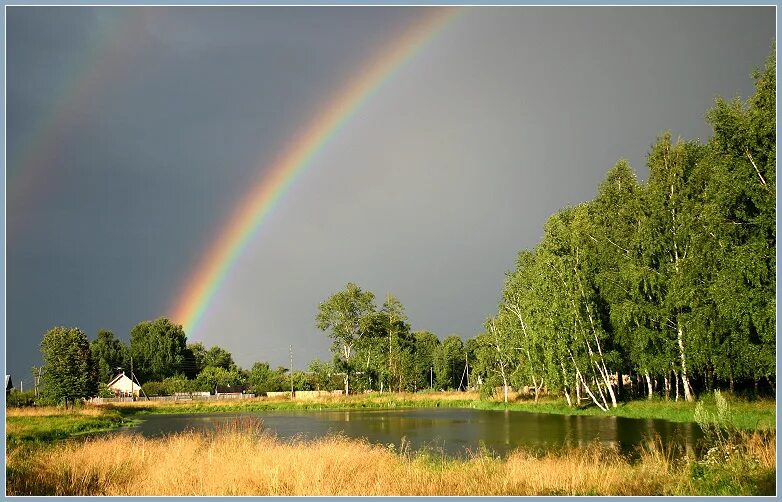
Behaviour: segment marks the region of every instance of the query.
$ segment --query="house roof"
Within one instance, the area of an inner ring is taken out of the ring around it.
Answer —
[[[109,387],[119,381],[122,377],[126,377],[127,378],[124,372],[121,372],[121,373],[115,376],[107,385]]]
[[[239,393],[243,392],[244,388],[242,385],[216,385],[216,393]]]

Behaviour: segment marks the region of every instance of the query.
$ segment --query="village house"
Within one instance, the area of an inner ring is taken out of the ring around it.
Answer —
[[[139,397],[140,385],[131,381],[131,379],[122,372],[113,378],[107,385],[110,390],[113,391],[116,397]]]
[[[12,381],[11,376],[9,375],[5,375],[5,379],[6,395],[8,395],[14,387]]]

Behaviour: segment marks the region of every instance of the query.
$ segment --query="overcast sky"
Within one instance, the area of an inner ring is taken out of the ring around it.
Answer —
[[[708,138],[710,131],[703,117],[715,97],[752,94],[751,70],[764,64],[774,36],[775,8],[468,8],[425,46],[363,105],[291,188],[232,269],[196,333],[188,333],[190,339],[227,348],[242,367],[260,359],[287,366],[289,344],[293,344],[296,369],[314,357],[329,358],[329,338],[315,329],[316,306],[351,280],[382,298],[391,291],[404,303],[413,328],[472,338],[497,305],[505,273],[513,267],[517,251],[537,244],[545,219],[559,208],[591,199],[605,172],[620,158],[627,158],[645,180],[645,154],[665,128],[685,138]],[[135,323],[168,314],[185,283],[255,179],[320,108],[425,11],[416,8],[80,8],[7,7],[7,295],[6,372],[30,385],[30,366],[41,363],[38,348],[43,332],[54,325],[79,326],[93,339],[100,328],[112,329],[124,341]]]

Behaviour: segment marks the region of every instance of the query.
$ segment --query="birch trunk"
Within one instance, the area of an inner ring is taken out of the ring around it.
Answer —
[[[665,399],[669,401],[670,395],[670,385],[668,375],[667,373],[664,377],[664,385]]]
[[[583,286],[578,278],[578,274],[577,269],[574,268],[574,272],[588,316],[590,324],[600,358],[600,364],[597,366],[610,397],[613,409],[617,407],[617,401],[611,385],[609,375],[605,363],[604,358],[592,315],[585,293]],[[591,346],[590,348],[590,356],[591,354]]]
[[[648,398],[650,401],[653,397],[653,392],[652,381],[650,377],[648,370],[645,374],[646,382],[647,380],[648,394]]]
[[[570,356],[576,371],[577,380],[581,384],[592,399],[595,405],[603,411],[608,411],[607,405],[605,406],[599,402],[593,393],[584,379],[583,376],[577,366],[571,352]]]
[[[681,375],[684,392],[685,400],[691,403],[694,399],[691,390],[690,383],[687,374],[686,362],[685,357],[683,337],[683,331],[681,325],[677,325],[678,340],[678,344],[680,352],[682,375]]]
[[[674,370],[675,393],[675,401],[678,401],[679,397],[679,382],[678,375]]]

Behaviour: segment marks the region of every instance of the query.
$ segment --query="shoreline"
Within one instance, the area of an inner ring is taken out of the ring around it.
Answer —
[[[178,414],[263,412],[284,411],[337,411],[389,409],[436,408],[461,408],[487,410],[504,410],[573,416],[581,415],[601,417],[618,417],[636,419],[657,419],[680,423],[695,422],[694,416],[696,404],[682,401],[649,400],[638,400],[623,402],[605,412],[593,407],[569,408],[562,402],[544,398],[537,403],[530,400],[518,400],[508,403],[479,399],[476,393],[472,396],[455,393],[441,395],[391,394],[372,394],[320,400],[302,400],[255,398],[238,401],[216,401],[158,402],[138,401],[134,403],[111,403],[96,406],[119,410],[123,415],[132,416]],[[749,401],[733,398],[729,400],[731,407],[731,425],[745,431],[776,429],[776,402],[771,400]],[[707,409],[711,409],[716,405],[708,397],[702,401]]]

